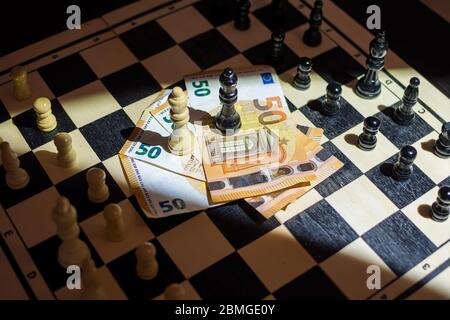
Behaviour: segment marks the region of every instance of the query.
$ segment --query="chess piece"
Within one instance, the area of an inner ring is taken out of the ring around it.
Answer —
[[[53,221],[55,222],[57,229],[57,235],[62,241],[62,242],[58,250],[58,261],[65,269],[70,265],[82,266],[85,262],[91,258],[91,254],[89,249],[85,242],[79,239],[80,228],[77,222],[77,213],[75,208],[70,203],[68,199],[64,197],[60,197],[57,202],[52,214]]]
[[[104,218],[106,222],[106,238],[110,241],[114,242],[118,242],[122,241],[126,238],[127,234],[127,230],[126,230],[121,207],[116,204],[112,203],[105,206],[103,213]]]
[[[219,92],[219,98],[221,102],[222,106],[219,112],[216,117],[216,127],[224,133],[231,134],[239,130],[241,123],[240,116],[235,109],[235,104],[237,100],[238,93],[237,86],[237,76],[231,68],[226,68],[220,76],[221,89],[220,87]]]
[[[450,157],[450,122],[447,122],[442,125],[441,132],[438,139],[436,141],[434,148],[434,154],[439,157],[446,159]]]
[[[136,257],[137,259],[136,270],[138,277],[144,280],[150,280],[156,277],[159,267],[156,258],[156,249],[154,245],[150,242],[146,242],[138,247],[135,252]]]
[[[285,33],[280,31],[272,32],[271,41],[270,62],[276,63],[282,60],[283,55],[284,45]]]
[[[381,92],[381,83],[378,76],[379,71],[383,69],[384,65],[384,57],[386,56],[388,49],[388,43],[386,40],[386,35],[385,31],[380,30],[377,34],[375,39],[372,40],[370,44],[369,55],[367,62],[367,70],[364,76],[358,81],[356,89],[356,93],[360,96],[364,98],[374,98],[378,96]]]
[[[418,87],[420,83],[419,79],[415,77],[410,79],[409,85],[406,89],[403,96],[401,105],[394,110],[393,117],[394,121],[401,125],[409,125],[415,117],[415,113],[412,109],[415,104],[417,103],[419,91],[418,92]]]
[[[358,143],[358,147],[362,149],[363,150],[368,151],[372,150],[376,147],[377,139],[376,134],[378,133],[381,123],[379,119],[373,116],[370,116],[365,119],[364,124],[363,132],[359,136]]]
[[[6,173],[5,177],[7,186],[13,190],[17,190],[25,188],[28,184],[30,179],[28,173],[24,169],[20,167],[20,161],[17,155],[17,153],[12,150],[8,142],[1,142],[0,146],[2,161]]]
[[[236,5],[234,24],[235,28],[242,31],[247,30],[250,28],[250,22],[249,15],[250,5],[251,5],[249,0],[237,0]]]
[[[449,216],[450,212],[450,186],[444,186],[439,189],[437,199],[432,205],[432,219],[439,222],[443,222],[447,220]]]
[[[54,139],[54,143],[58,151],[57,159],[58,161],[58,165],[63,168],[68,168],[72,167],[75,163],[76,158],[76,154],[72,147],[72,138],[68,133],[62,132],[57,134],[56,134]]]
[[[164,296],[165,300],[185,300],[185,296],[186,294],[185,290],[181,285],[176,283],[172,283],[165,288],[164,292]]]
[[[22,66],[16,66],[11,70],[11,74],[10,74],[13,84],[13,90],[14,96],[16,100],[20,101],[28,99],[31,95],[31,90],[30,86],[28,82],[28,75],[26,69]]]
[[[103,288],[101,278],[98,269],[95,265],[95,263],[92,259],[88,259],[82,266],[82,278],[84,286],[83,291],[82,298],[86,300],[106,300],[106,294]]]
[[[334,82],[327,84],[326,94],[326,98],[323,104],[323,112],[327,115],[332,116],[330,115],[334,115],[340,110],[341,106],[340,98],[342,93],[342,89],[340,84]]]
[[[88,197],[91,202],[97,203],[101,203],[106,201],[109,197],[109,189],[105,182],[106,180],[106,174],[103,169],[97,168],[92,168],[87,171],[86,177],[88,184]]]
[[[398,160],[394,165],[392,170],[393,178],[400,181],[408,180],[413,172],[413,163],[417,155],[417,150],[413,147],[408,145],[401,148],[399,153]]]
[[[175,87],[170,95],[168,99],[170,106],[170,116],[174,126],[174,128],[169,138],[168,147],[171,153],[177,155],[184,155],[191,154],[194,148],[195,142],[193,132],[188,128],[187,124],[189,121],[189,110],[187,107],[187,99],[185,94],[180,87]]]
[[[323,3],[321,0],[317,0],[314,2],[314,6],[310,14],[309,22],[310,26],[308,30],[305,31],[303,38],[303,42],[307,45],[311,47],[315,47],[321,45],[322,36],[320,31],[320,27],[322,23],[323,14],[322,11]]]
[[[33,104],[33,108],[36,113],[37,119],[37,125],[39,129],[44,132],[48,132],[52,131],[56,128],[57,124],[56,118],[53,114],[51,108],[51,103],[49,99],[44,97],[40,97],[35,100]]]
[[[312,61],[311,59],[306,57],[301,57],[303,58],[300,58],[299,64],[297,68],[297,72],[294,78],[293,86],[297,89],[304,90],[308,89],[310,87],[311,81],[310,74],[312,70]]]

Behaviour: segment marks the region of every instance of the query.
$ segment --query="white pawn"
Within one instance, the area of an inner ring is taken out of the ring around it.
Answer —
[[[53,114],[51,108],[51,103],[49,99],[44,97],[40,97],[35,100],[33,104],[33,108],[36,113],[37,119],[37,125],[39,129],[44,132],[48,132],[52,131],[57,127],[57,123],[56,118]]]
[[[176,283],[172,283],[165,288],[164,292],[164,296],[165,300],[185,300],[185,294],[186,294],[185,290],[181,285]]]
[[[73,166],[75,162],[76,158],[76,154],[72,147],[72,138],[68,133],[62,132],[57,134],[56,134],[54,139],[54,143],[58,151],[57,157],[59,166],[65,168],[69,168]]]
[[[6,171],[6,178],[5,176],[7,186],[12,189],[17,190],[25,188],[28,184],[30,179],[28,173],[24,169],[20,168],[20,161],[17,155],[11,148],[8,142],[1,142],[0,146],[2,161],[4,167]]]
[[[168,147],[171,152],[176,155],[184,155],[191,154],[194,148],[194,133],[186,126],[189,121],[189,111],[187,107],[187,98],[181,87],[175,87],[170,95],[168,99],[170,106],[170,115],[171,119],[174,124],[174,128],[169,138]]]
[[[89,259],[84,263],[82,271],[83,271],[83,284],[84,288],[82,298],[88,300],[102,300],[106,299],[106,294],[103,288],[100,274],[93,260]]]
[[[87,171],[86,177],[88,184],[88,197],[91,202],[97,203],[101,203],[106,201],[109,197],[109,189],[105,182],[106,178],[106,175],[103,169],[97,168],[92,168]]]
[[[11,74],[10,75],[13,82],[13,88],[14,96],[16,100],[20,101],[28,99],[31,95],[31,90],[30,86],[28,82],[28,75],[26,69],[22,66],[16,66],[11,70]]]
[[[63,241],[58,250],[58,261],[65,269],[70,265],[76,265],[81,267],[85,263],[92,257],[89,249],[85,242],[79,239],[80,228],[77,222],[77,213],[75,208],[70,203],[68,199],[64,197],[60,197],[57,202],[52,214],[52,217],[57,227],[57,235]]]
[[[136,248],[135,254],[137,259],[136,270],[138,277],[144,280],[150,280],[156,277],[159,267],[156,258],[156,248],[151,242],[147,242]]]
[[[124,221],[121,208],[118,204],[111,203],[104,208],[103,215],[106,222],[106,238],[110,241],[114,242],[118,242],[122,241],[126,238],[127,232]]]

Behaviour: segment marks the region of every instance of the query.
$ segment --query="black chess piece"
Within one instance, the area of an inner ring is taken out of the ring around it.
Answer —
[[[284,45],[285,33],[279,30],[278,30],[274,32],[273,31],[271,38],[271,42],[270,61],[276,63],[282,60],[283,55]]]
[[[235,132],[240,128],[241,124],[240,115],[236,111],[234,106],[237,100],[238,93],[237,86],[237,76],[231,68],[226,68],[220,76],[219,80],[221,84],[221,88],[219,90],[219,98],[221,102],[222,106],[219,112],[216,117],[216,127],[224,133],[231,134]]]
[[[305,90],[309,88],[311,83],[310,72],[311,74],[312,68],[312,62],[311,58],[303,57],[299,59],[299,64],[297,68],[297,72],[294,78],[293,85],[296,88],[301,90]]]
[[[331,82],[333,83],[329,83],[326,89],[326,98],[323,104],[323,110],[324,114],[329,115],[333,115],[337,113],[341,108],[341,104],[340,99],[342,92],[342,90],[341,85],[335,82]]]
[[[393,117],[394,121],[401,125],[409,125],[413,120],[415,116],[415,113],[412,108],[417,103],[419,92],[418,87],[420,83],[419,79],[415,77],[410,79],[409,85],[405,91],[402,99],[402,103],[399,107],[394,110]]]
[[[358,143],[358,147],[362,149],[363,150],[368,151],[372,150],[376,147],[377,139],[376,134],[378,133],[381,123],[381,122],[378,118],[373,116],[370,116],[365,119],[364,124],[363,132],[359,136]]]
[[[443,222],[447,220],[449,216],[450,210],[450,186],[444,186],[439,189],[437,199],[432,205],[431,210],[432,208],[432,219],[439,222]]]
[[[287,10],[287,0],[272,0],[271,7],[272,15],[275,20],[285,17]]]
[[[399,181],[403,181],[409,179],[409,178],[413,172],[413,163],[417,155],[417,150],[413,147],[409,145],[402,147],[399,153],[398,160],[394,165],[392,171],[393,178]]]
[[[381,30],[377,34],[375,39],[372,40],[370,44],[369,55],[367,62],[367,70],[364,76],[358,81],[356,89],[356,93],[360,96],[364,98],[374,98],[378,96],[381,92],[381,84],[379,80],[378,75],[379,71],[383,69],[384,65],[384,57],[386,56],[388,49],[388,43],[386,40],[386,35],[385,31]]]
[[[446,159],[450,157],[450,122],[447,122],[442,125],[441,132],[434,146],[434,152],[436,156]]]
[[[249,15],[250,5],[251,5],[249,0],[236,0],[235,7],[236,5],[235,11],[234,24],[235,28],[242,31],[247,30],[250,28],[250,20]]]
[[[303,38],[303,42],[307,45],[311,47],[315,47],[321,45],[322,35],[320,31],[320,27],[322,23],[323,15],[322,11],[323,3],[321,0],[317,0],[314,2],[314,6],[310,14],[309,22],[310,26],[308,30],[305,31]]]

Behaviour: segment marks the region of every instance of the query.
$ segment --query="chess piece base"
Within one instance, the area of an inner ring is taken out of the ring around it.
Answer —
[[[109,197],[110,195],[109,190],[105,185],[106,190],[102,192],[101,191],[101,196],[99,196],[93,193],[91,189],[88,189],[88,197],[91,202],[96,203],[102,203],[106,201]]]
[[[143,280],[150,280],[154,279],[157,275],[159,270],[159,267],[156,261],[155,260],[155,265],[153,265],[149,268],[147,268],[144,270],[142,270],[138,264],[136,267],[136,272],[139,278]]]
[[[87,245],[82,241],[80,239],[76,239],[77,243],[73,246],[77,248],[74,250],[68,250],[66,245],[63,241],[58,250],[58,260],[59,264],[65,268],[72,265],[82,266],[85,262],[91,258],[91,254],[89,249]]]
[[[240,115],[236,112],[233,116],[229,117],[224,117],[220,111],[219,113],[216,117],[216,119],[215,124],[217,129],[224,133],[235,133],[240,129],[241,125]]]
[[[361,150],[366,151],[370,151],[374,149],[375,149],[377,140],[375,136],[374,142],[373,142],[369,144],[363,141],[360,136],[358,140],[358,146]]]
[[[398,124],[404,126],[408,125],[412,122],[415,117],[415,113],[413,113],[410,115],[405,115],[401,114],[401,113],[398,108],[394,110],[393,116],[393,120]]]
[[[303,42],[307,45],[311,47],[316,47],[320,45],[322,41],[322,36],[320,31],[312,30],[313,29],[309,29],[305,31],[303,38]]]
[[[294,78],[293,84],[294,88],[298,89],[299,90],[305,90],[309,89],[311,84],[311,80],[310,79],[306,82],[300,82],[298,81]]]
[[[394,165],[392,171],[392,176],[395,180],[400,181],[405,181],[409,179],[412,173],[412,171],[407,171],[407,172],[399,170],[398,167],[399,166]]]
[[[380,95],[381,91],[381,84],[380,82],[371,84],[369,85],[364,82],[364,78],[362,78],[358,81],[357,85],[356,90],[355,89],[357,95],[363,98],[367,99],[371,99],[375,98]]]
[[[172,133],[172,134],[169,138],[168,148],[171,153],[180,156],[191,154],[193,153],[195,143],[194,138],[195,140],[194,134],[188,128],[184,128],[183,132],[175,133],[176,128]]]
[[[56,118],[54,115],[50,115],[49,117],[43,120],[39,120],[37,121],[37,125],[40,131],[46,132],[50,132],[54,130],[57,126],[57,123]]]
[[[450,156],[450,147],[447,147],[444,145],[438,140],[437,140],[435,145],[434,148],[434,154],[439,157],[445,159],[449,158]]]
[[[28,174],[24,169],[20,168],[18,168],[16,172],[12,173],[10,172],[6,173],[6,178],[5,176],[7,186],[11,189],[15,190],[19,190],[25,188],[28,184],[30,179]]]
[[[437,208],[436,202],[435,204],[434,202],[431,209],[432,213],[432,215],[431,216],[433,220],[439,222],[443,222],[447,220],[448,220],[449,215],[447,214],[441,213]]]

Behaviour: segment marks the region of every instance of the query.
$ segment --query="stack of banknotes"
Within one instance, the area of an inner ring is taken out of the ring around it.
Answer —
[[[180,156],[170,153],[167,146],[169,137],[173,129],[168,98],[171,90],[164,90],[158,97],[143,113],[134,130],[121,150],[119,155],[125,175],[142,209],[149,218],[157,218],[201,210],[235,200],[245,201],[267,219],[291,203],[296,201],[315,186],[341,168],[344,164],[321,146],[320,141],[323,134],[323,129],[304,126],[292,117],[275,71],[270,66],[255,66],[235,71],[238,77],[238,100],[235,107],[241,118],[241,128],[236,134],[224,135],[214,127],[214,118],[221,108],[219,100],[219,78],[221,70],[192,75],[185,78],[190,116],[189,128],[196,136],[194,151],[190,155]]]

